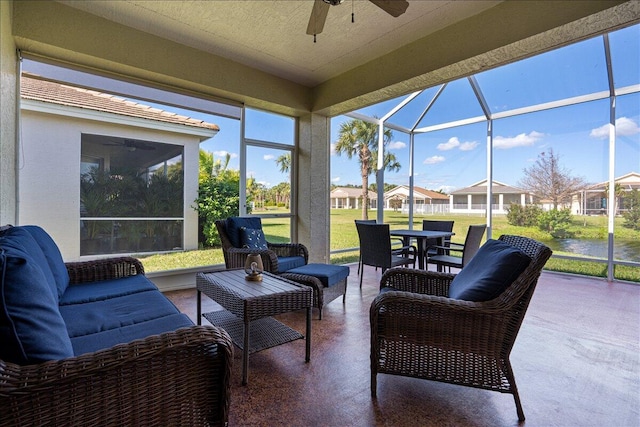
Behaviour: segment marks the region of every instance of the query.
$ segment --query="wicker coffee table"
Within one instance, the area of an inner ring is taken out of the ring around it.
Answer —
[[[305,362],[309,362],[310,358],[312,289],[269,273],[263,273],[263,280],[258,282],[246,280],[244,270],[238,269],[196,274],[197,297],[197,323],[201,324],[202,315],[212,324],[227,330],[235,345],[243,350],[243,365],[242,384],[246,385],[248,381],[248,360],[249,354],[305,337],[301,334],[271,317],[278,314],[306,309],[306,349]],[[201,314],[201,292],[222,306],[225,310]]]

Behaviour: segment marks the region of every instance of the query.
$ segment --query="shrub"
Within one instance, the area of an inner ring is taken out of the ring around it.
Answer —
[[[221,242],[215,226],[215,221],[219,219],[225,219],[231,216],[239,216],[239,197],[238,184],[234,182],[219,180],[213,178],[201,183],[199,187],[199,194],[194,207],[199,213],[200,226],[207,246],[219,246]]]
[[[543,212],[539,206],[535,205],[530,205],[522,206],[513,202],[507,209],[507,220],[510,225],[525,227],[530,227],[538,224],[538,218]]]
[[[538,216],[538,226],[540,230],[550,233],[552,237],[559,239],[573,237],[575,233],[570,230],[572,216],[569,209],[564,209],[558,210],[554,209],[549,211],[543,212]]]

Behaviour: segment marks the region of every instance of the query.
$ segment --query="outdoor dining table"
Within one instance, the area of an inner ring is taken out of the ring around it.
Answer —
[[[438,245],[442,246],[446,237],[452,236],[456,233],[446,231],[442,231],[406,229],[393,229],[389,231],[391,236],[402,237],[404,246],[408,246],[410,243],[412,238],[416,238],[418,249],[418,261],[420,269],[425,269],[425,259],[426,243],[427,239],[438,239]]]

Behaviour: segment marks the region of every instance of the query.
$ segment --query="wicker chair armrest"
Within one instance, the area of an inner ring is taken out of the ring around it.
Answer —
[[[428,249],[434,249],[441,253],[450,254],[450,252],[463,252],[465,246],[461,245],[453,244],[453,246],[447,246],[437,245],[429,246]]]
[[[417,254],[417,247],[414,245],[408,245],[410,246],[405,246],[393,248],[392,251],[393,254],[397,254],[410,253],[414,255]]]
[[[259,250],[247,248],[229,248],[227,251],[227,260],[229,264],[227,267],[228,269],[239,268],[244,268],[247,256],[251,254],[260,254],[262,261],[264,270],[273,273],[278,273],[278,263],[277,254],[273,251],[269,249],[263,250]]]
[[[95,425],[97,419],[102,425],[209,425],[224,426],[228,419],[231,369],[233,358],[232,341],[225,330],[211,326],[192,326],[76,357],[33,365],[22,366],[0,361],[0,425],[69,425],[84,426]]]
[[[380,282],[380,288],[387,287],[391,287],[399,291],[409,292],[428,295],[441,296],[445,297],[448,296],[450,283],[455,276],[454,274],[397,267],[385,271]]]
[[[372,336],[398,337],[396,339],[435,345],[472,353],[474,349],[492,347],[496,353],[503,352],[511,346],[518,330],[513,325],[510,310],[501,309],[486,303],[457,300],[444,297],[399,291],[390,291],[379,294],[373,301],[370,308],[370,319]]]
[[[268,243],[269,249],[275,252],[277,256],[302,256],[305,260],[306,265],[309,257],[308,250],[305,245],[298,243]]]
[[[110,258],[79,262],[70,262],[65,264],[70,277],[70,284],[74,284],[115,279],[131,276],[138,274],[144,274],[144,268],[140,260],[132,257],[114,257]]]

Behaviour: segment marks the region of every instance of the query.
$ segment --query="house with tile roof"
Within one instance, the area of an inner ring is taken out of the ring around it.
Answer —
[[[485,214],[487,209],[487,179],[477,182],[467,187],[453,191],[450,195],[450,210],[452,213]],[[506,214],[509,206],[513,203],[523,206],[530,204],[539,203],[535,195],[525,190],[502,183],[494,180],[492,184],[492,212],[495,214]]]
[[[356,187],[336,187],[330,191],[330,207],[337,209],[360,209],[362,206],[362,188]],[[368,192],[369,204],[369,209],[375,209],[377,206],[377,193],[369,190]]]
[[[423,214],[439,214],[449,212],[449,196],[442,193],[416,186],[414,186],[414,213]],[[409,208],[409,186],[405,185],[399,185],[385,192],[384,197],[385,209],[400,209],[405,213]]]
[[[166,111],[158,107],[108,94],[40,79],[35,76],[25,75],[21,78],[21,128],[18,191],[20,201],[19,224],[39,224],[53,235],[65,237],[59,243],[66,261],[116,253],[138,253],[193,249],[198,248],[198,216],[192,205],[198,194],[199,151],[200,143],[214,137],[219,130],[217,125]]]

